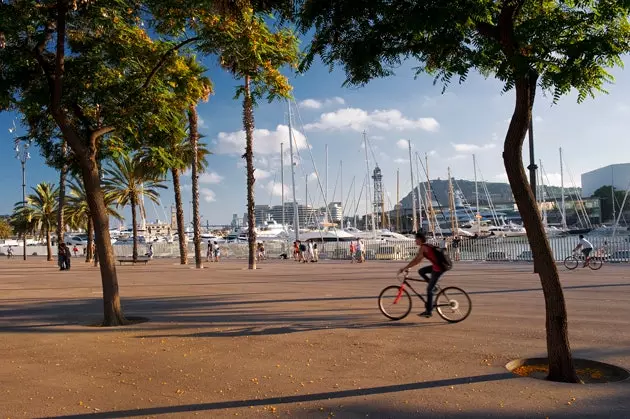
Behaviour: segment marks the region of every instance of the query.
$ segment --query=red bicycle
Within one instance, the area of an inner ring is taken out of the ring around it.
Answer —
[[[423,306],[427,303],[424,296],[416,291],[409,281],[427,283],[424,279],[409,278],[406,272],[401,284],[389,286],[383,289],[378,298],[379,308],[383,315],[392,320],[400,320],[408,316],[412,308],[412,298],[406,288],[410,289],[423,302]],[[441,318],[450,323],[457,323],[464,320],[470,315],[472,308],[472,303],[470,298],[465,291],[457,287],[447,287],[442,289],[437,284],[435,288],[434,307]]]

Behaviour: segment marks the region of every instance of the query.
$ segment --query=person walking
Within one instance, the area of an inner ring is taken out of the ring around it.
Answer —
[[[220,253],[220,248],[217,242],[215,240],[213,244],[214,257],[214,261],[218,263],[220,259],[221,251]]]
[[[214,252],[213,245],[212,241],[208,241],[207,244],[207,253],[206,258],[208,262],[214,262]]]
[[[358,261],[359,263],[363,263],[365,260],[365,253],[363,241],[360,238],[357,243],[357,253]]]
[[[66,270],[66,255],[67,249],[65,243],[59,241],[58,246],[58,255],[57,255],[59,270]]]
[[[77,257],[79,249],[78,248],[76,244],[75,244],[72,249],[74,257]]]
[[[319,252],[318,245],[317,243],[313,243],[313,248],[314,262],[318,262],[319,258]]]
[[[356,251],[356,246],[354,241],[351,241],[350,244],[350,249],[351,263],[355,263]]]
[[[8,246],[7,251],[7,258],[10,259],[13,257],[13,250],[12,246]]]

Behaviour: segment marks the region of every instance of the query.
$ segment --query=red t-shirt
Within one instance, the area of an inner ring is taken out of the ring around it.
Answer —
[[[427,245],[423,245],[422,247],[423,255],[425,258],[431,262],[433,271],[437,272],[441,272],[443,270],[438,262],[437,256],[435,255],[435,251],[433,247]]]

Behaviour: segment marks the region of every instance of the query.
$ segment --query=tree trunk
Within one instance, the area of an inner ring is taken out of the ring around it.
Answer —
[[[90,262],[92,261],[94,255],[93,254],[94,232],[93,234],[93,223],[92,219],[90,215],[88,215],[87,226],[87,242],[86,257],[85,262],[89,263]]]
[[[132,227],[133,243],[132,258],[134,263],[137,262],[138,256],[138,240],[137,221],[136,208],[137,204],[136,203],[136,199],[135,195],[132,195],[131,200],[130,207],[131,205]]]
[[[173,187],[175,195],[176,217],[178,237],[180,256],[180,262],[183,266],[188,263],[188,254],[185,234],[184,213],[181,194],[180,177],[179,169],[172,168],[171,172],[173,180]]]
[[[58,203],[57,224],[56,235],[57,233],[57,242],[64,242],[65,224],[64,214],[65,204],[66,180],[67,173],[66,156],[67,147],[65,140],[62,140],[61,150],[63,161],[62,166],[60,170]]]
[[[545,300],[546,316],[547,347],[549,362],[549,371],[548,380],[573,383],[580,382],[575,370],[568,338],[567,311],[556,265],[553,256],[531,188],[527,180],[522,158],[522,148],[531,117],[537,81],[535,74],[516,81],[516,103],[504,144],[503,158],[510,185],[524,225],[542,286]]]
[[[83,179],[94,226],[96,244],[99,260],[103,292],[104,316],[103,326],[114,326],[123,325],[128,323],[124,316],[121,305],[114,257],[109,230],[109,218],[104,200],[104,195],[100,185],[100,178],[95,154],[86,159],[90,163],[86,164],[82,158],[81,164],[89,167],[83,168]]]
[[[46,232],[46,236],[47,256],[47,261],[52,261],[53,259],[52,254],[51,237],[50,230],[51,229],[47,228],[45,234]],[[26,251],[26,249],[23,250]]]
[[[256,269],[256,246],[257,240],[255,228],[255,214],[254,210],[255,206],[254,187],[255,179],[254,175],[253,150],[253,136],[254,126],[253,103],[251,96],[249,76],[245,76],[245,94],[243,104],[243,123],[246,135],[246,145],[245,154],[247,177],[247,205],[248,227],[248,236],[249,250],[248,265],[249,269]]]
[[[195,260],[195,264],[197,269],[203,268],[201,247],[199,205],[198,166],[198,117],[195,105],[191,105],[188,110],[189,124],[189,136],[193,151],[192,174],[192,194],[193,216],[193,225]]]

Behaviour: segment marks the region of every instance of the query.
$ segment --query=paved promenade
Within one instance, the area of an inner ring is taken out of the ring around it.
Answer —
[[[118,270],[125,314],[150,318],[149,322],[123,328],[108,329],[84,326],[100,321],[102,304],[99,271],[77,260],[70,272],[60,272],[43,259],[2,261],[0,267],[0,418],[81,417],[110,418],[151,417],[263,418],[268,417],[320,418],[455,418],[516,417],[555,418],[583,417],[626,418],[630,416],[630,382],[598,385],[567,385],[511,376],[503,367],[511,358],[545,356],[544,303],[538,280],[528,264],[459,264],[441,280],[441,285],[459,285],[470,292],[474,307],[469,319],[451,326],[437,317],[422,319],[415,315],[423,309],[416,303],[412,315],[400,322],[387,321],[378,311],[376,297],[383,287],[395,282],[394,273],[401,263],[373,262],[358,265],[336,262],[302,265],[289,261],[262,262],[258,271],[247,271],[243,260],[209,265],[201,271],[175,264],[176,260],[156,260],[145,266],[124,266]],[[570,336],[575,356],[612,363],[630,369],[630,267],[606,265],[601,271],[580,270],[561,273],[569,310]]]

